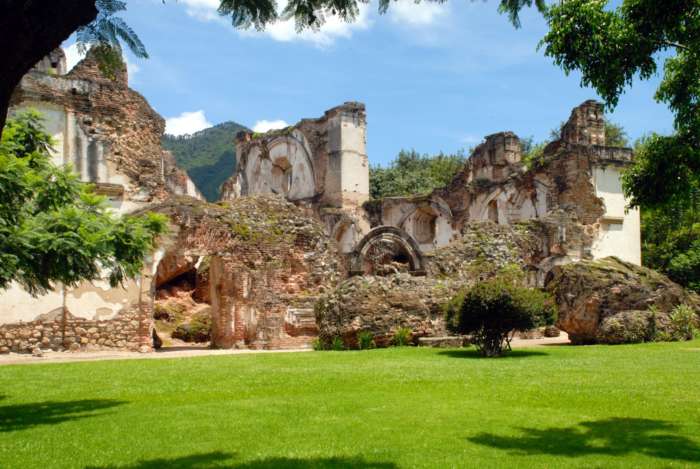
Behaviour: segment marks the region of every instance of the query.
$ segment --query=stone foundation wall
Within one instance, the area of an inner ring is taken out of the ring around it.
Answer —
[[[38,353],[43,350],[66,351],[123,350],[147,352],[151,350],[151,333],[152,321],[147,315],[136,312],[120,314],[117,318],[110,320],[93,320],[71,317],[67,317],[65,321],[61,318],[52,320],[0,325],[0,353]]]

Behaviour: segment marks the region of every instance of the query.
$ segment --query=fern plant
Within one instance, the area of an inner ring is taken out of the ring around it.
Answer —
[[[126,10],[126,2],[121,0],[95,0],[98,14],[95,20],[89,24],[78,29],[76,33],[78,49],[84,55],[88,49],[95,47],[101,71],[110,78],[114,78],[117,72],[123,65],[121,44],[124,43],[135,56],[141,58],[148,58],[147,50],[135,31],[120,17],[115,15]]]

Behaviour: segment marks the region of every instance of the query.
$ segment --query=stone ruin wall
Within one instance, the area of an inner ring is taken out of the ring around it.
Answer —
[[[632,150],[605,146],[604,108],[598,103],[587,101],[573,110],[560,139],[547,146],[542,159],[527,167],[523,160],[521,141],[513,132],[504,132],[488,136],[474,151],[462,170],[447,187],[435,190],[430,194],[408,197],[393,197],[372,201],[361,191],[340,200],[327,196],[332,178],[327,175],[334,147],[329,116],[362,113],[352,122],[360,136],[365,134],[364,108],[352,102],[330,110],[321,119],[305,119],[293,127],[264,134],[241,133],[237,140],[238,172],[226,185],[226,198],[269,192],[281,194],[325,223],[327,234],[336,240],[355,272],[378,270],[367,265],[364,238],[378,236],[387,247],[383,258],[390,263],[416,264],[411,243],[417,244],[419,252],[428,254],[459,239],[466,224],[476,221],[490,221],[504,226],[529,220],[540,220],[548,234],[542,247],[541,277],[554,265],[571,261],[616,255],[629,262],[641,265],[641,248],[638,210],[627,210],[620,182],[620,172],[632,159]],[[366,159],[364,144],[355,148],[342,145],[345,160],[364,165]],[[276,179],[280,167],[274,161],[283,161],[302,153],[304,165],[285,165],[287,179]],[[340,180],[369,177],[366,171],[352,173],[352,164],[341,167]],[[392,239],[380,227],[396,227],[409,237],[412,243],[400,241],[404,235]],[[355,186],[369,188],[368,180]],[[289,186],[280,186],[279,181],[290,181]],[[354,201],[365,200],[360,209]]]
[[[60,49],[41,62],[21,80],[11,99],[10,113],[33,107],[44,115],[47,129],[55,140],[54,159],[55,164],[71,164],[82,180],[96,184],[96,191],[108,196],[113,207],[122,214],[165,198],[170,194],[187,195],[202,198],[185,172],[177,167],[173,155],[162,149],[160,143],[165,127],[165,120],[153,110],[143,96],[129,88],[126,65],[111,79],[104,76],[92,51],[66,75],[65,57]]]
[[[366,118],[364,104],[350,102],[326,111],[323,117],[316,119],[303,119],[294,126],[261,134],[246,132],[240,133],[236,139],[237,173],[222,185],[222,201],[257,194],[278,194],[302,208],[310,215],[319,219],[327,226],[327,233],[339,243],[344,251],[349,251],[370,228],[363,205],[369,198],[369,166],[366,151]]]
[[[625,212],[618,171],[632,160],[631,150],[606,147],[601,105],[588,101],[574,110],[559,139],[546,147],[543,159],[528,170],[523,163],[519,138],[510,132],[487,136],[449,186],[418,196],[369,201],[369,172],[366,150],[366,118],[363,104],[348,103],[329,110],[319,119],[305,119],[292,127],[263,134],[243,133],[236,136],[237,172],[223,187],[223,202],[212,204],[172,195],[193,193],[191,182],[159,144],[164,122],[141,96],[127,88],[126,71],[115,81],[104,80],[91,56],[64,76],[59,54],[42,65],[56,70],[37,70],[26,76],[13,99],[16,108],[38,103],[40,110],[47,111],[61,149],[56,154],[57,163],[73,163],[84,180],[96,182],[118,211],[153,210],[169,215],[174,230],[149,260],[142,276],[117,290],[98,282],[67,292],[65,315],[60,290],[36,300],[12,297],[16,292],[6,292],[0,328],[0,352],[14,351],[27,352],[43,348],[78,350],[103,349],[153,350],[154,298],[159,284],[172,277],[194,260],[208,259],[209,267],[197,293],[210,303],[213,347],[283,348],[305,346],[319,333],[313,304],[350,273],[367,276],[379,291],[393,278],[426,292],[426,300],[415,298],[419,313],[412,324],[427,333],[441,330],[437,307],[464,272],[472,272],[478,260],[472,246],[483,238],[483,229],[473,223],[487,220],[505,228],[526,222],[532,243],[517,260],[533,277],[532,283],[542,285],[547,272],[555,265],[608,255],[609,250],[639,264],[639,213]],[[393,301],[376,304],[390,316],[404,308]],[[493,251],[512,243],[507,235]],[[417,281],[400,278],[410,272]]]
[[[53,159],[55,164],[71,164],[82,181],[95,184],[96,192],[106,196],[112,208],[119,213],[129,213],[177,193],[202,198],[186,173],[177,167],[171,154],[161,149],[160,142],[165,126],[163,118],[156,113],[142,96],[129,88],[125,65],[113,80],[103,76],[92,53],[68,72],[63,51],[58,48],[24,77],[12,96],[10,113],[33,107],[43,114],[47,130],[55,140]],[[142,278],[126,282],[123,288],[112,289],[106,281],[85,282],[64,292],[58,288],[34,299],[16,284],[0,294],[0,352],[15,351],[30,351],[36,347],[74,349],[78,348],[150,349],[152,342],[148,335],[151,320],[138,305],[150,302],[148,281]],[[147,270],[156,267],[149,262]],[[63,303],[68,311],[64,316]]]

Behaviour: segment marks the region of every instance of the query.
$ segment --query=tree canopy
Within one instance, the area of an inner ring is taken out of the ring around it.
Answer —
[[[691,193],[698,188],[700,177],[700,2],[684,0],[623,0],[620,6],[612,8],[609,0],[567,0],[546,8],[545,15],[549,25],[549,31],[541,43],[545,51],[567,74],[573,71],[580,71],[582,85],[593,86],[611,109],[617,104],[620,97],[636,78],[649,79],[657,72],[662,61],[664,72],[662,81],[655,95],[656,100],[667,104],[674,114],[675,134],[670,136],[652,135],[632,170],[624,178],[624,186],[633,206],[659,207],[690,202]]]
[[[165,232],[167,225],[164,216],[152,214],[118,217],[111,212],[104,198],[93,193],[91,186],[80,182],[70,167],[56,167],[51,163],[49,150],[52,144],[50,136],[43,131],[41,117],[37,112],[28,111],[9,120],[0,143],[0,289],[6,289],[12,281],[16,281],[32,294],[40,294],[54,287],[57,282],[65,286],[74,286],[82,280],[96,280],[108,275],[111,284],[115,286],[123,280],[140,274],[145,255],[154,248],[157,236]]]
[[[401,150],[396,158],[386,167],[375,165],[370,165],[370,197],[377,199],[385,197],[415,195],[428,193],[437,188],[446,186],[464,165],[466,158],[463,153],[449,155],[441,153],[434,156],[422,155],[413,150]]]

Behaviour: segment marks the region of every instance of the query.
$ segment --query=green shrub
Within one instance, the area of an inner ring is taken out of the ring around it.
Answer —
[[[312,349],[315,351],[323,351],[325,348],[323,342],[318,338],[317,338],[312,341]]]
[[[372,349],[376,348],[376,344],[374,340],[374,336],[371,332],[367,331],[360,331],[357,338],[358,340],[358,345],[361,350]]]
[[[599,342],[607,344],[615,344],[638,343],[655,340],[658,333],[656,329],[656,316],[654,311],[622,311],[603,320],[599,328],[597,338]]]
[[[172,301],[166,302],[155,302],[153,309],[153,316],[155,320],[158,320],[170,322],[175,322],[182,321],[186,308],[183,304]]]
[[[345,350],[345,347],[343,341],[341,337],[336,336],[333,339],[330,346],[330,349],[336,351],[340,351]]]
[[[392,341],[393,345],[401,347],[402,346],[406,346],[410,344],[412,337],[413,333],[411,329],[405,327],[401,327],[395,332]]]
[[[209,313],[199,313],[193,317],[189,323],[179,325],[172,334],[172,337],[188,342],[208,342],[211,338],[211,321]]]
[[[697,318],[695,310],[691,307],[685,304],[680,304],[674,308],[669,317],[670,321],[670,335],[673,340],[692,340],[697,332],[696,328]]]
[[[525,331],[539,327],[554,324],[556,317],[556,308],[548,295],[537,289],[522,287],[520,281],[509,272],[479,283],[459,295],[445,306],[447,327],[454,333],[472,336],[472,342],[484,357],[501,356],[505,350],[510,350],[510,341],[515,331]]]

